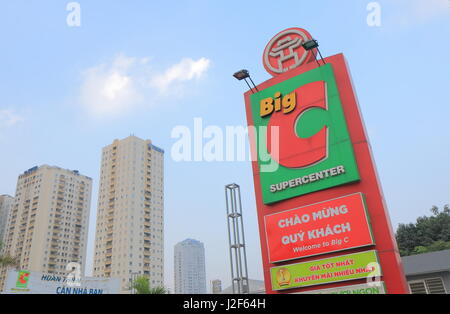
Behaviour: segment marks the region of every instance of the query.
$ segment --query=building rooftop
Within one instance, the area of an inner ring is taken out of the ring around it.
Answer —
[[[176,244],[175,246],[194,245],[197,246],[203,246],[205,245],[201,242],[197,240],[188,238]]]
[[[105,149],[110,146],[112,146],[122,141],[133,140],[141,142],[147,142],[148,144],[148,148],[156,151],[160,153],[164,154],[164,149],[152,144],[152,141],[148,139],[145,139],[145,140],[138,137],[133,134],[131,134],[131,135],[125,138],[120,140],[118,139],[114,139],[112,144],[109,145],[103,148],[104,149]]]
[[[446,271],[450,271],[450,250],[443,250],[445,251],[432,252],[423,254],[404,257],[402,259],[405,275],[415,275],[429,273]]]
[[[156,146],[152,144],[149,144],[150,148],[154,150],[163,154],[164,154],[164,150],[163,149]]]
[[[81,173],[77,170],[72,170],[63,168],[56,166],[52,166],[45,164],[44,164],[40,166],[35,166],[23,172],[23,174],[19,175],[20,178],[24,176],[27,176],[43,168],[52,169],[56,169],[64,171],[69,174],[71,174],[79,176],[92,180],[92,178],[88,176],[80,174]]]

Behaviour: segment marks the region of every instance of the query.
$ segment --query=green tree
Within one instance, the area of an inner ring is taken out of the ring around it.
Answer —
[[[417,229],[415,224],[409,223],[411,224],[400,224],[397,230],[396,237],[400,252],[401,256],[408,256],[420,242],[420,238],[417,233]]]
[[[131,289],[135,291],[134,293],[137,294],[167,294],[168,290],[164,287],[150,287],[150,279],[146,276],[139,276],[132,282]]]
[[[438,207],[434,206],[431,209],[432,216],[424,216],[417,218],[416,223],[412,224],[400,224],[396,234],[397,241],[401,255],[405,256],[437,251],[441,250],[450,249],[450,208],[447,204],[441,212]]]
[[[150,288],[150,294],[168,294],[168,290],[164,287],[159,286],[159,287]]]
[[[0,267],[8,267],[12,266],[14,267],[18,267],[19,263],[17,258],[11,256],[6,254],[0,254],[0,263]],[[2,252],[3,243],[0,240],[0,253]]]
[[[450,249],[450,242],[446,242],[441,240],[434,242],[428,246],[416,246],[412,253],[413,255],[439,251],[446,250]]]

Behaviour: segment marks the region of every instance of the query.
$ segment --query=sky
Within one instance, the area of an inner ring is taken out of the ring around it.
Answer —
[[[441,206],[450,203],[450,130],[449,126],[450,108],[448,99],[450,78],[450,2],[446,0],[387,0],[375,2],[375,7],[380,8],[379,24],[374,25],[368,17],[373,11],[373,1],[359,0],[337,1],[328,0],[306,1],[228,1],[198,0],[158,1],[78,0],[74,10],[69,1],[16,0],[0,2],[0,36],[2,43],[0,54],[0,194],[14,194],[18,175],[32,166],[46,164],[77,170],[94,179],[89,234],[87,275],[91,274],[101,147],[132,134],[151,141],[165,151],[165,283],[173,289],[173,246],[188,237],[205,243],[207,280],[220,279],[228,287],[230,280],[224,185],[237,182],[241,187],[250,279],[263,279],[251,164],[247,161],[223,162],[179,162],[172,158],[171,150],[177,139],[171,135],[178,125],[193,130],[195,118],[201,118],[204,127],[246,126],[243,96],[247,86],[231,77],[235,71],[246,67],[257,84],[271,78],[262,65],[263,49],[273,36],[285,28],[302,27],[319,40],[322,54],[328,56],[343,52],[349,64],[393,226],[414,221],[418,216],[427,215],[433,205]]]

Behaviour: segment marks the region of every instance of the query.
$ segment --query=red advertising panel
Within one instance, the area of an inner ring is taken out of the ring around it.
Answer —
[[[329,253],[355,248],[369,246],[374,244],[362,194],[355,194],[311,205],[266,216],[265,223],[269,260],[273,263]]]

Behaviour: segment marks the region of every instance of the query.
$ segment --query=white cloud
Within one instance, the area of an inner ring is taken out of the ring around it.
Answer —
[[[205,74],[208,69],[210,65],[210,60],[205,58],[201,58],[196,61],[189,58],[184,58],[179,63],[172,66],[166,70],[164,74],[155,76],[151,81],[151,85],[157,88],[160,92],[164,92],[168,90],[171,85],[177,82],[187,81],[201,78]]]
[[[24,118],[13,110],[9,109],[2,109],[4,110],[0,110],[0,128],[7,127],[11,127],[19,123],[24,121]]]
[[[184,58],[178,63],[171,66],[161,74],[153,71],[149,64],[150,58],[138,58],[128,57],[124,55],[117,55],[111,62],[92,67],[83,72],[83,81],[81,86],[80,97],[81,102],[90,114],[95,117],[108,116],[116,116],[128,112],[143,102],[145,95],[155,89],[161,93],[165,92],[170,87],[177,83],[185,82],[201,78],[207,70],[211,61],[203,57],[196,61],[189,58]],[[152,102],[147,98],[146,103]]]
[[[450,1],[446,0],[397,0],[396,4],[399,6],[400,13],[395,17],[396,22],[405,26],[415,25],[416,24],[427,23],[434,20],[443,18],[447,18],[450,14]]]
[[[409,0],[412,6],[412,10],[414,17],[424,22],[440,17],[450,14],[450,1],[446,0]]]
[[[84,80],[81,87],[81,101],[90,114],[97,116],[104,116],[117,115],[127,111],[133,107],[139,101],[140,97],[139,93],[136,88],[135,78],[132,76],[131,69],[136,62],[136,58],[130,58],[119,54],[110,64],[103,64],[87,69],[84,73]]]

